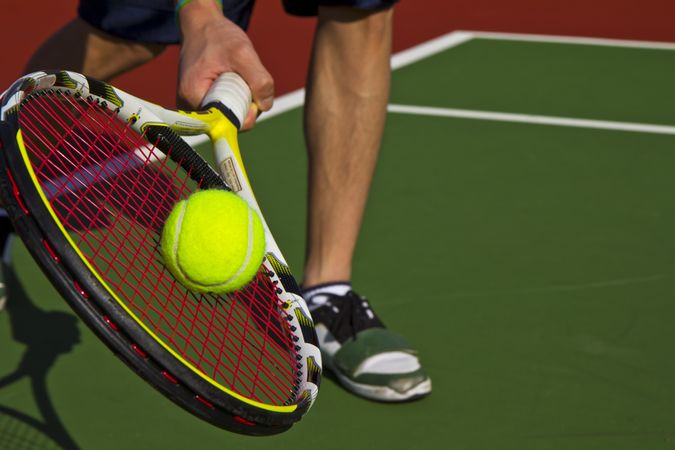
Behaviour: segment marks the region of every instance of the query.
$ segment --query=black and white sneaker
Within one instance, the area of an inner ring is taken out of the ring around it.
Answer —
[[[369,399],[386,402],[399,402],[411,400],[427,395],[431,390],[431,380],[421,366],[415,349],[401,336],[387,329],[374,312],[366,299],[350,289],[349,284],[342,284],[348,290],[342,294],[335,293],[334,285],[317,286],[306,290],[305,295],[314,320],[325,367],[332,371],[344,387],[358,395]]]

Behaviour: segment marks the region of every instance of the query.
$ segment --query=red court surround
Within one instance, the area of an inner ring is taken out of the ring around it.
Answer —
[[[555,0],[543,2],[538,0],[402,0],[397,9],[394,48],[400,50],[457,29],[604,37],[667,41],[675,41],[675,2],[671,0],[594,0]],[[314,20],[290,17],[284,14],[278,0],[258,0],[250,32],[263,61],[275,77],[278,95],[302,86]],[[3,11],[0,32],[5,51],[12,57],[0,67],[0,86],[5,87],[18,76],[31,53],[49,34],[75,15],[76,0],[53,0],[33,4],[31,22],[26,22],[26,0],[2,0]],[[174,47],[149,65],[114,81],[121,87],[167,106],[173,105],[177,51]]]

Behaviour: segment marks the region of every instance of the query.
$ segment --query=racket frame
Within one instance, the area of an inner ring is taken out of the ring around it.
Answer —
[[[44,89],[57,89],[72,95],[94,98],[112,110],[117,110],[121,120],[131,120],[137,130],[148,134],[162,153],[172,146],[189,156],[189,165],[203,163],[199,171],[205,185],[209,187],[229,189],[223,181],[174,131],[189,135],[204,133],[214,134],[214,127],[223,127],[221,107],[205,113],[184,113],[167,110],[136,98],[112,87],[72,72],[32,73],[17,81],[3,97],[0,113],[0,170],[6,176],[0,176],[0,193],[9,215],[31,254],[66,301],[104,343],[120,358],[150,384],[186,410],[215,425],[239,433],[253,435],[275,434],[286,430],[301,418],[315,399],[319,381],[320,355],[309,313],[276,246],[271,238],[272,249],[265,264],[274,281],[278,281],[286,290],[288,311],[287,318],[298,331],[297,336],[306,341],[298,344],[298,377],[304,379],[298,384],[304,388],[297,393],[296,403],[285,406],[264,405],[228,392],[224,396],[222,387],[203,377],[182,363],[157,339],[148,337],[148,332],[139,321],[132,318],[119,300],[91,272],[80,254],[74,250],[65,233],[53,219],[53,214],[25,161],[19,131],[18,112],[20,103],[25,96]],[[76,83],[65,86],[59,80],[70,80]],[[93,86],[106,97],[92,94]],[[210,116],[211,123],[197,119]],[[176,158],[178,164],[186,159]]]

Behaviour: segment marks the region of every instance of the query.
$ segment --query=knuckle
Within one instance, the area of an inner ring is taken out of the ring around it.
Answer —
[[[270,74],[260,74],[256,79],[253,86],[250,87],[254,90],[261,95],[268,96],[272,95],[274,91],[274,81]]]
[[[249,42],[242,40],[231,43],[229,51],[231,57],[237,60],[246,59],[255,53],[252,46]]]

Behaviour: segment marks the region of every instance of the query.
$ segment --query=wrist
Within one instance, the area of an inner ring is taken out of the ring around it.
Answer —
[[[207,0],[174,0],[175,8],[176,13],[177,13],[185,6],[190,3],[197,3],[195,4],[204,3],[209,3],[209,1]],[[218,7],[222,10],[223,6],[223,0],[210,0],[211,2],[216,3]]]
[[[186,30],[200,28],[209,22],[221,18],[223,14],[222,9],[222,0],[176,0],[176,19],[179,25],[181,31],[184,35]]]

